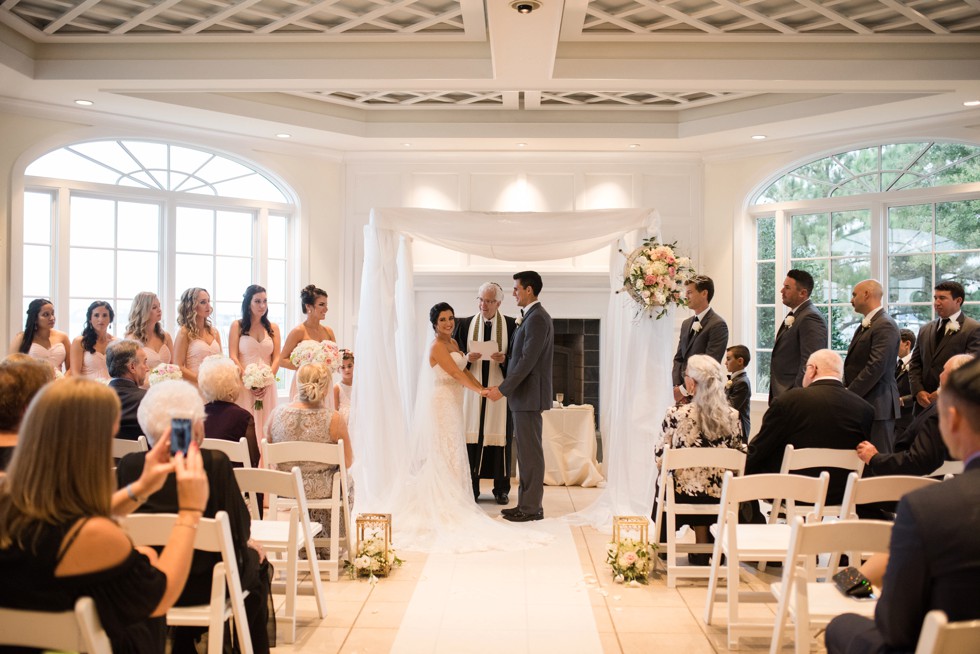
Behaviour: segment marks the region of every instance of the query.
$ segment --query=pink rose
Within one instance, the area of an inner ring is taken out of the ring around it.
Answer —
[[[675,268],[672,266],[668,268],[668,273],[670,276],[674,276],[675,274]]]
[[[644,278],[644,284],[650,286],[648,285],[652,285],[656,282],[656,278],[652,275],[646,275]]]

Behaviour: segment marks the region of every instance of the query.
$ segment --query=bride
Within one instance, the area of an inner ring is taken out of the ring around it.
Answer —
[[[488,392],[465,367],[466,360],[452,336],[455,325],[454,311],[449,304],[442,302],[432,307],[429,317],[434,331],[434,338],[421,371],[412,430],[411,455],[399,483],[393,484],[394,495],[391,502],[395,535],[394,542],[400,549],[433,552],[463,552],[489,550],[518,550],[549,541],[550,535],[491,518],[472,502],[472,487],[465,446],[462,405],[464,388],[482,394]]]

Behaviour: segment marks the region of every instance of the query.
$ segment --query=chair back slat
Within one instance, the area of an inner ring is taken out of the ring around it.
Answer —
[[[239,463],[248,468],[251,467],[251,464],[247,441],[245,437],[241,437],[238,441],[229,440],[218,438],[204,438],[201,444],[201,449],[206,449],[220,451],[226,455],[232,463]]]
[[[738,476],[743,475],[746,457],[745,453],[732,448],[711,447],[709,448],[665,448],[662,466],[662,474],[678,469],[709,467],[720,468],[736,471]]]
[[[264,439],[262,440],[263,458],[266,467],[272,468],[277,465],[282,464],[300,462],[309,462],[332,465],[340,465],[344,464],[343,445],[343,440],[333,443],[323,443],[304,441],[290,441],[271,443]]]
[[[723,501],[728,508],[742,502],[759,499],[767,500],[776,497],[799,502],[806,502],[814,505],[814,511],[819,513],[824,503],[830,475],[825,471],[818,477],[812,477],[788,474],[763,474],[734,477],[727,471],[723,490]]]
[[[112,444],[112,456],[115,460],[121,458],[131,453],[148,451],[148,441],[144,435],[140,435],[136,440],[131,440],[118,438],[114,438]]]
[[[856,506],[866,504],[882,502],[896,502],[909,492],[941,482],[927,477],[906,476],[902,475],[861,478],[853,471],[848,478],[840,517],[844,519],[857,517]]]
[[[831,468],[855,471],[860,474],[864,468],[865,464],[857,455],[856,450],[849,450],[825,448],[807,448],[797,449],[792,445],[786,445],[780,471],[781,474],[788,474],[794,471],[812,468]]]
[[[77,599],[74,609],[60,612],[40,611],[0,608],[0,644],[21,647],[34,647],[47,650],[70,651],[99,654],[110,654],[111,650],[107,636],[101,626],[92,600],[89,596]]]
[[[965,467],[963,461],[945,461],[942,465],[927,476],[932,477],[942,477],[946,478],[949,475],[955,475],[963,473]]]

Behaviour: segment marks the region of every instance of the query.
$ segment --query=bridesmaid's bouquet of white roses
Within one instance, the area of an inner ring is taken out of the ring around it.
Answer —
[[[290,362],[298,369],[302,364],[315,363],[323,364],[331,373],[335,373],[339,369],[341,362],[341,351],[335,342],[327,340],[319,342],[311,340],[305,340],[296,345],[290,356]]]
[[[150,387],[162,381],[174,380],[178,380],[182,379],[182,371],[178,365],[165,363],[161,363],[150,371],[148,375],[148,380]]]
[[[249,364],[245,369],[242,377],[245,388],[251,391],[255,391],[262,390],[275,383],[277,379],[273,373],[271,367],[264,363],[259,362]],[[254,410],[258,411],[263,409],[264,404],[262,398],[255,398],[253,406]]]

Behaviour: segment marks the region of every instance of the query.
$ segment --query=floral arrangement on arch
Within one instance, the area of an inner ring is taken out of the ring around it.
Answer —
[[[180,366],[174,364],[162,363],[151,370],[148,374],[148,383],[151,386],[164,381],[183,379],[183,375]]]
[[[633,585],[648,583],[648,577],[653,568],[653,556],[656,545],[629,538],[625,538],[618,542],[610,542],[607,546],[607,562],[612,568],[615,582]]]
[[[670,305],[688,306],[684,291],[684,284],[696,274],[688,257],[678,256],[676,252],[676,243],[662,244],[652,237],[644,241],[642,245],[629,254],[624,269],[624,289],[638,305],[640,313],[646,313],[659,319],[666,315]]]
[[[272,385],[278,381],[278,378],[274,375],[270,366],[264,363],[256,362],[246,366],[242,376],[243,384],[245,388],[251,391],[257,391],[262,390]],[[264,403],[260,396],[254,399],[253,408],[257,411],[263,409]]]
[[[341,365],[341,351],[335,342],[328,340],[318,342],[313,340],[305,340],[297,344],[290,355],[290,362],[298,369],[301,365],[311,363],[319,363],[324,365],[331,373],[335,373]]]
[[[345,567],[351,579],[361,576],[369,576],[369,580],[372,584],[377,582],[377,575],[387,576],[392,568],[400,566],[403,562],[397,555],[393,547],[385,547],[384,535],[380,529],[368,529],[358,544],[357,552],[353,560],[345,561]]]

